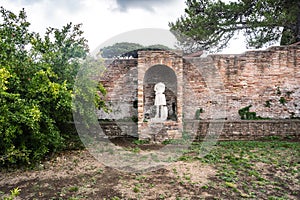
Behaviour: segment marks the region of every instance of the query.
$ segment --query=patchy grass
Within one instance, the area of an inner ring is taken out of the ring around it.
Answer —
[[[225,190],[227,195],[233,197],[243,197],[271,199],[281,198],[282,199],[295,199],[300,196],[299,177],[300,179],[300,147],[299,143],[293,143],[282,141],[261,142],[253,141],[233,141],[231,142],[221,142],[207,155],[202,158],[195,156],[190,158],[194,160],[198,160],[203,163],[212,164],[217,170],[217,176],[212,179],[213,185],[213,189],[222,191]],[[198,144],[194,144],[194,145],[190,151],[196,153],[200,149]],[[223,197],[221,194],[219,197]]]
[[[297,199],[300,195],[300,142],[279,141],[274,139],[270,141],[243,141],[219,142],[204,158],[198,155],[204,149],[201,143],[195,143],[175,162],[156,171],[144,173],[126,173],[106,167],[99,163],[85,150],[67,152],[57,155],[50,160],[42,163],[35,169],[8,171],[3,169],[0,173],[0,199],[9,198],[16,187],[18,191],[17,198],[26,199],[67,199],[71,200],[82,199],[206,199],[266,199],[270,200],[289,199]],[[142,151],[157,150],[157,148],[146,143],[134,142],[134,146],[126,146],[127,150],[138,153]]]

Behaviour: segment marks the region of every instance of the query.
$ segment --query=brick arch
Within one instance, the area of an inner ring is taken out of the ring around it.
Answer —
[[[155,84],[159,83],[160,82],[164,83],[166,87],[164,93],[166,97],[167,104],[168,110],[168,120],[171,120],[176,121],[177,119],[177,77],[174,70],[171,68],[165,65],[154,65],[147,70],[144,77],[143,87],[144,95],[143,99],[144,103],[144,117],[148,119],[153,118],[153,111],[151,114],[151,111],[154,107],[155,93],[154,88]]]
[[[138,112],[139,134],[144,136],[143,130],[148,128],[144,127],[149,127],[149,123],[144,122],[145,117],[144,98],[144,78],[147,72],[151,67],[159,65],[161,66],[163,65],[173,70],[177,78],[177,82],[176,87],[177,88],[175,96],[177,97],[177,121],[172,123],[168,122],[164,122],[164,124],[167,128],[166,134],[173,138],[176,137],[180,137],[179,134],[181,134],[182,126],[182,109],[183,101],[182,103],[183,91],[183,60],[182,55],[179,55],[174,52],[170,51],[140,51],[138,55]]]

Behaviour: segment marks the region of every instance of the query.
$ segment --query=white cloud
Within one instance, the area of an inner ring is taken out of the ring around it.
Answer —
[[[171,5],[179,1],[177,0],[116,0],[116,2],[120,11],[128,11],[128,9],[133,8],[140,8],[148,11],[152,11],[152,13],[155,9],[154,8],[158,6]]]
[[[53,27],[60,28],[70,22],[74,24],[82,23],[85,38],[89,41],[90,50],[92,51],[101,44],[119,34],[137,29],[154,28],[169,29],[168,24],[169,22],[173,22],[179,17],[184,14],[185,5],[184,1],[172,0],[96,0],[78,0],[76,1],[70,0],[13,0],[11,1],[4,1],[2,6],[7,9],[17,13],[24,7],[28,16],[28,20],[31,24],[31,30],[38,32],[42,34],[45,32],[47,27]],[[244,47],[239,50],[232,48],[231,52],[239,52],[244,51]]]
[[[82,23],[85,36],[89,40],[89,45],[92,50],[103,42],[118,34],[132,30],[142,28],[161,28],[168,29],[168,22],[173,21],[182,14],[185,6],[184,1],[180,2],[173,0],[168,3],[163,0],[160,5],[157,0],[151,1],[141,1],[140,3],[136,1],[128,1],[127,8],[131,8],[124,12],[115,11],[118,6],[119,6],[116,1],[106,0],[81,0],[77,1],[69,0],[24,0],[13,0],[11,1],[5,1],[4,7],[15,12],[19,12],[20,9],[24,7],[28,16],[28,20],[31,24],[31,29],[37,32],[44,33],[47,27],[55,27],[59,28],[65,25],[69,22],[73,22],[73,24]],[[156,10],[152,12],[147,11],[146,4]],[[165,8],[167,4],[168,9]],[[125,5],[123,0],[123,6]]]

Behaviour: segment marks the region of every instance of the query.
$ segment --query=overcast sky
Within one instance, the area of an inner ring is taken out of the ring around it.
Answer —
[[[92,51],[101,44],[117,35],[137,29],[152,28],[169,30],[168,22],[173,22],[184,13],[185,5],[185,0],[8,0],[0,0],[3,7],[15,12],[19,12],[20,9],[25,8],[32,30],[43,34],[47,27],[53,27],[60,28],[70,22],[75,24],[82,23],[85,38],[89,40],[89,46]],[[246,49],[241,43],[241,41],[234,41],[229,49],[222,51],[225,53],[237,53],[242,52]]]

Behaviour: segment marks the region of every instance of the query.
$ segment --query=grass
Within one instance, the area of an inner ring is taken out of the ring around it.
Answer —
[[[300,174],[300,144],[283,141],[279,141],[274,139],[274,140],[268,142],[264,141],[241,141],[219,142],[211,152],[203,157],[199,157],[199,153],[201,150],[201,144],[195,143],[193,145],[187,153],[179,158],[179,160],[186,161],[193,161],[198,160],[203,163],[214,165],[217,169],[217,180],[215,180],[215,189],[231,189],[233,196],[256,198],[267,193],[271,196],[267,199],[288,199],[288,195],[295,195],[292,189],[287,185],[291,184],[298,185],[300,180],[296,181]],[[272,171],[272,174],[271,174],[264,171]]]
[[[240,199],[259,199],[265,197],[262,199],[290,199],[291,194],[294,197],[300,194],[297,178],[300,174],[300,143],[280,141],[276,138],[272,138],[268,141],[234,141],[218,142],[215,146],[209,153],[202,157],[200,156],[204,145],[196,142],[187,150],[183,152],[185,153],[177,160],[185,162],[197,162],[213,166],[217,171],[216,176],[205,185],[201,186],[201,190],[210,193],[218,192],[218,196],[225,199],[229,198]],[[182,187],[193,187],[192,178],[193,174],[187,171],[180,176],[176,168],[172,168],[171,171],[177,178],[167,181],[171,185],[179,185]],[[134,180],[139,181],[132,186],[132,191],[137,194],[140,194],[147,190],[147,188],[155,187],[155,185],[149,182],[149,177],[147,178],[143,175],[137,175]],[[164,199],[165,195],[158,195],[157,199]],[[179,142],[174,140],[171,143]],[[297,187],[296,191],[292,187]]]

